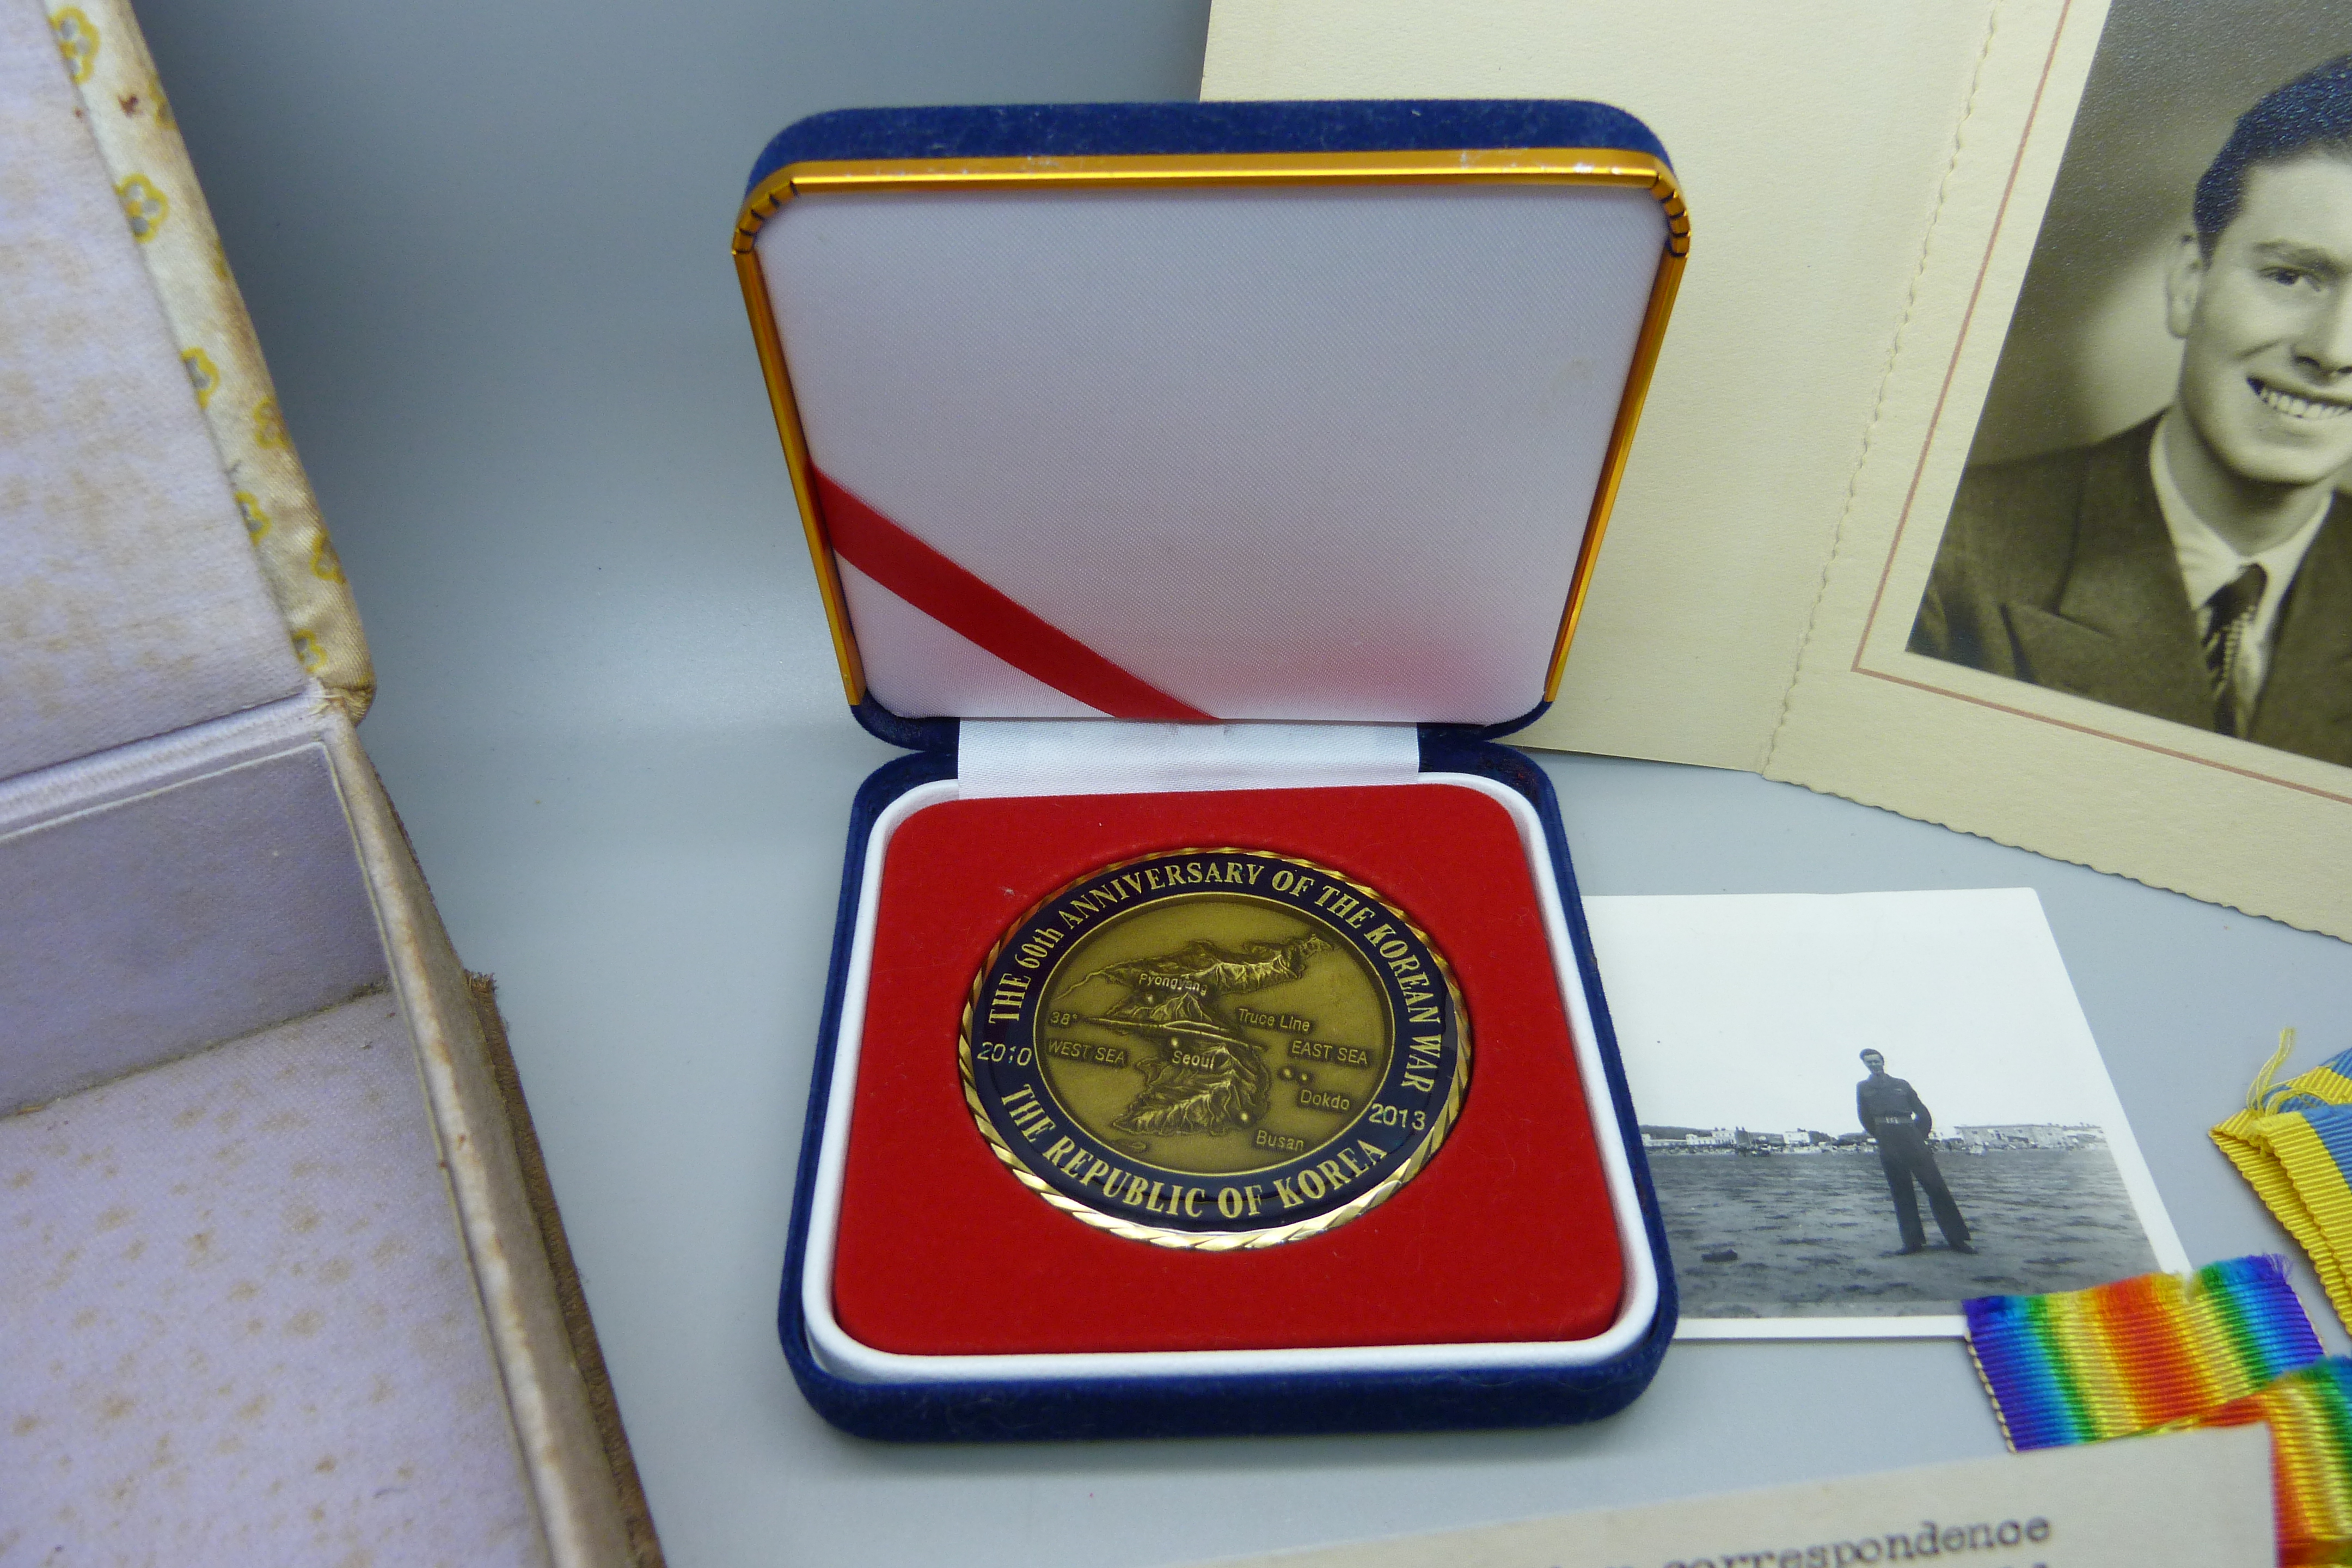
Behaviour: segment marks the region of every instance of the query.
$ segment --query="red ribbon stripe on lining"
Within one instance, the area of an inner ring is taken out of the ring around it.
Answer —
[[[818,505],[833,548],[839,556],[892,593],[999,658],[1066,696],[1115,718],[1214,722],[1214,717],[1160,690],[1062,632],[885,516],[825,475],[811,468]]]

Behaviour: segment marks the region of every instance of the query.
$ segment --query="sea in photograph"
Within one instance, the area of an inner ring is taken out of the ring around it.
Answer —
[[[1874,1152],[1853,1150],[1800,1154],[1653,1153],[1649,1162],[1664,1211],[1685,1319],[1950,1314],[1969,1296],[2072,1290],[2158,1268],[2108,1148],[2094,1143],[2070,1149],[1991,1148],[1980,1153],[1938,1151],[1938,1166],[1971,1229],[1976,1256],[1947,1250],[1922,1194],[1918,1204],[1929,1249],[1905,1257],[1888,1187]]]

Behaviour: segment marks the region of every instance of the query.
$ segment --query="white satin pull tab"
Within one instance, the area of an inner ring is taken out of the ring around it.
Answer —
[[[962,798],[1049,795],[1155,793],[1402,784],[1419,777],[1418,730],[1403,724],[1299,724],[1260,722],[1210,725],[1121,721],[966,720],[959,726],[958,787]]]

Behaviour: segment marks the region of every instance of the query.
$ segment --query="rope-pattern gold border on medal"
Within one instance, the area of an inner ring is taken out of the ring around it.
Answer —
[[[966,1103],[985,1142],[1019,1182],[1055,1208],[1089,1226],[1121,1237],[1172,1248],[1221,1252],[1266,1247],[1312,1237],[1343,1225],[1386,1201],[1426,1167],[1459,1117],[1473,1065],[1471,1020],[1455,976],[1441,949],[1420,926],[1379,891],[1315,861],[1261,849],[1229,847],[1171,847],[1100,866],[1058,887],[1013,919],[980,964],[959,1025],[958,1064]],[[1229,855],[1307,868],[1328,881],[1349,888],[1393,917],[1418,939],[1444,980],[1456,1025],[1456,1060],[1446,1100],[1418,1145],[1396,1171],[1349,1203],[1308,1219],[1252,1231],[1192,1232],[1139,1225],[1066,1196],[1035,1173],[997,1130],[982,1101],[976,1080],[972,1045],[974,1017],[987,978],[1013,937],[1074,888],[1137,865],[1190,855]]]
[[[1618,493],[1689,249],[1691,225],[1675,174],[1663,159],[1613,149],[1548,148],[1396,152],[1007,158],[803,163],[789,165],[761,181],[746,197],[732,235],[731,248],[846,692],[853,707],[866,694],[863,668],[814,487],[805,438],[755,242],[761,230],[795,195],[891,190],[931,192],[1039,187],[1058,190],[1211,187],[1219,185],[1547,184],[1616,186],[1648,190],[1666,220],[1665,240],[1601,468],[1542,690],[1547,703],[1556,697],[1601,542]]]

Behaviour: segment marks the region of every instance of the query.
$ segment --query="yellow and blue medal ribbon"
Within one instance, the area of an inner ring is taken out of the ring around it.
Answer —
[[[2288,1029],[2249,1095],[2247,1108],[2211,1130],[2211,1137],[2307,1254],[2339,1317],[2352,1324],[2352,1052],[2346,1052],[2274,1088],[2270,1080],[2292,1049],[2294,1033]]]

